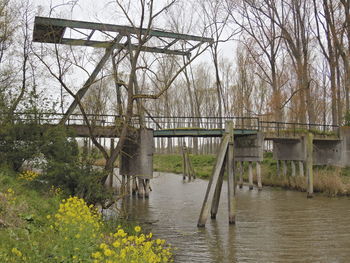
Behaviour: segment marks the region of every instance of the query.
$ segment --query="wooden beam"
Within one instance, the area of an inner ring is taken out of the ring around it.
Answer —
[[[61,119],[60,124],[64,124],[69,118],[77,106],[78,104],[78,100],[81,100],[86,93],[89,88],[96,78],[99,73],[114,50],[118,44],[118,42],[122,39],[122,35],[118,35],[115,40],[112,42],[110,47],[106,49],[104,56],[101,59],[92,73],[84,84],[82,88],[76,93],[75,98],[71,105],[69,107],[65,114],[65,116]]]

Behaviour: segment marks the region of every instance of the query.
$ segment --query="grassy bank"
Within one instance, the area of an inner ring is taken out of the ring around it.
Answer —
[[[317,192],[324,193],[330,196],[350,195],[350,169],[345,169],[330,167],[322,167],[314,166],[314,191]],[[302,177],[298,176],[294,177],[289,176],[285,177],[281,176],[277,177],[276,161],[272,159],[272,154],[266,154],[262,163],[262,177],[263,185],[274,186],[301,191],[306,191],[306,176]],[[159,171],[177,173],[182,173],[182,155],[162,155],[154,155],[154,170]],[[190,155],[191,160],[197,177],[208,178],[211,174],[215,161],[215,155]],[[244,181],[248,181],[247,168],[245,166]],[[254,170],[254,180],[256,183],[256,175]],[[288,174],[290,174],[291,170],[288,170]]]
[[[19,174],[5,168],[0,168],[0,262],[104,262],[131,262],[138,259],[134,262],[171,262],[172,256],[170,249],[164,240],[152,238],[152,234],[141,234],[141,228],[136,223],[114,220],[104,221],[101,215],[93,206],[88,204],[82,198],[66,196],[61,189],[52,187],[40,180],[40,176],[32,172],[28,172]]]

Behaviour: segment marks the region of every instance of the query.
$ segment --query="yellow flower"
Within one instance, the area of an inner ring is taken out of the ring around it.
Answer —
[[[16,256],[21,257],[22,255],[21,251],[20,251],[16,248],[12,248],[11,252],[16,255]]]
[[[111,256],[113,254],[112,250],[111,250],[107,248],[107,249],[104,250],[104,255],[107,256]]]
[[[137,233],[141,231],[141,227],[139,226],[135,226],[135,228],[134,229],[136,233],[137,231]]]

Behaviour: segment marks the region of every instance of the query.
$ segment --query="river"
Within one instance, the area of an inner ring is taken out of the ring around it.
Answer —
[[[131,198],[127,201],[131,216],[140,222],[145,222],[145,230],[155,233],[156,237],[165,239],[175,247],[175,262],[300,262],[350,262],[350,198],[330,198],[316,195],[313,199],[307,199],[305,193],[282,190],[266,187],[260,193],[256,189],[249,191],[247,185],[242,189],[237,189],[237,206],[236,225],[229,225],[227,211],[227,186],[224,182],[217,219],[212,221],[209,217],[205,228],[197,228],[197,222],[208,181],[197,179],[191,182],[183,182],[181,176],[173,174],[155,172],[155,179],[151,181],[152,191],[149,199],[143,199]]]

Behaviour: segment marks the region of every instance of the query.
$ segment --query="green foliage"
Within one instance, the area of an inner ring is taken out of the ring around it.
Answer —
[[[350,126],[350,111],[348,111],[345,113],[344,120],[344,126]]]
[[[38,155],[40,152],[41,145],[45,142],[42,139],[43,131],[43,127],[40,126],[34,123],[30,123],[26,124],[20,123],[13,124],[10,122],[6,122],[1,125],[0,132],[0,163],[8,165],[11,167],[17,172],[25,160],[32,158]]]

